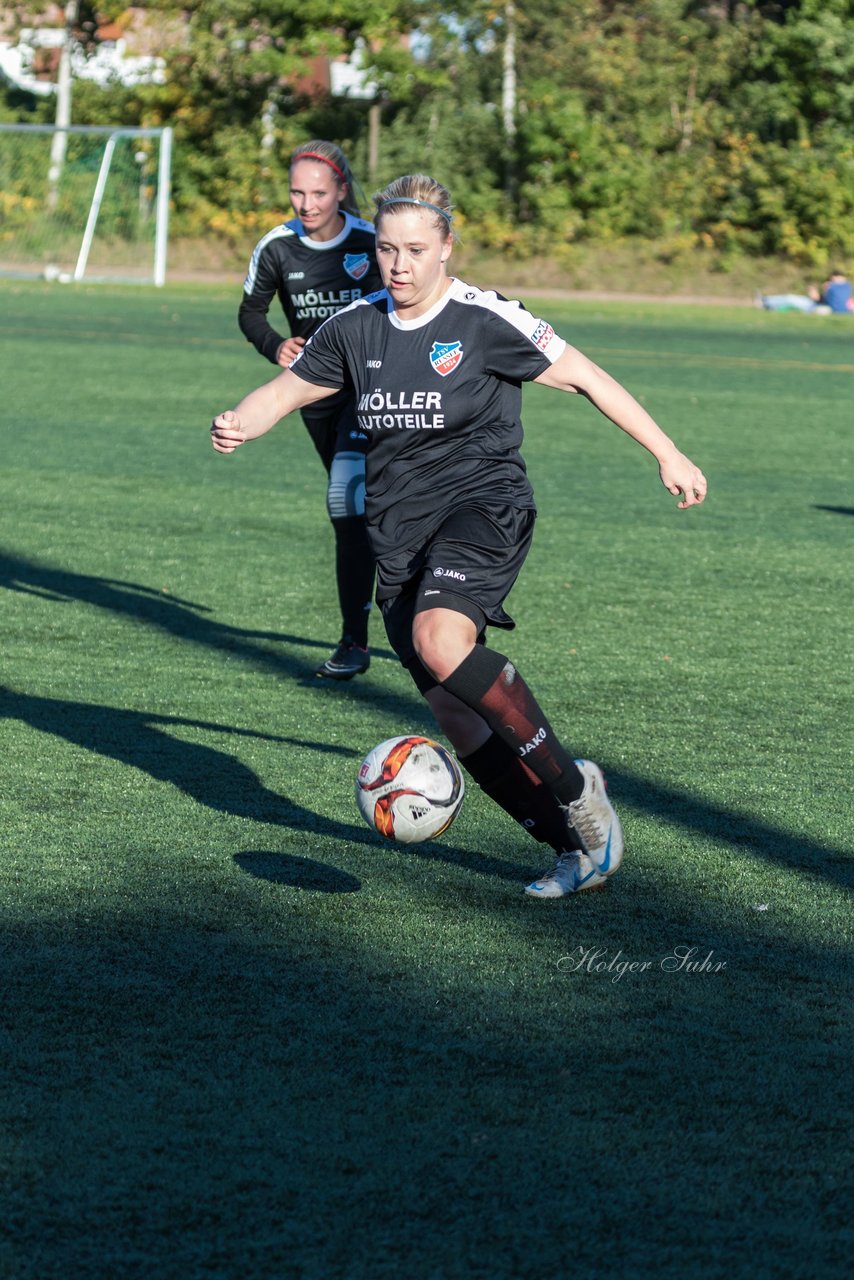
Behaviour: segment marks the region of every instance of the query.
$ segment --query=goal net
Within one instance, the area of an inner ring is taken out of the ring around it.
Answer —
[[[0,124],[0,275],[34,278],[164,284],[165,280],[171,164],[171,129]]]

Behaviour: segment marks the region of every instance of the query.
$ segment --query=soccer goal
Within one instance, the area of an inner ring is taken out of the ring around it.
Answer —
[[[73,281],[160,284],[165,283],[171,170],[171,128],[136,128],[0,124],[0,275]]]

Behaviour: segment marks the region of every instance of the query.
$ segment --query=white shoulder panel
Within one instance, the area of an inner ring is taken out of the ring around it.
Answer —
[[[537,347],[550,362],[554,363],[566,348],[566,342],[554,330],[548,322],[532,315],[520,301],[501,298],[494,290],[483,290],[456,278],[452,293],[455,300],[464,304],[483,308],[510,325]]]
[[[256,245],[252,255],[243,289],[245,294],[253,294],[260,257],[267,245],[276,240],[283,238],[292,238],[297,234],[294,222],[290,222],[279,225],[266,234]]]

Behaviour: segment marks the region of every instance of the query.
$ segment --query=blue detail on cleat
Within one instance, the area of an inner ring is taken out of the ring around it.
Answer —
[[[603,875],[607,874],[610,865],[611,857],[612,828],[609,828],[607,843],[606,843],[604,859],[598,869],[599,873]]]

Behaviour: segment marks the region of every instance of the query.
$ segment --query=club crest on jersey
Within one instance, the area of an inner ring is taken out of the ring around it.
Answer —
[[[463,357],[464,353],[461,340],[449,343],[434,342],[429,356],[431,364],[436,372],[441,376],[445,377],[456,369]]]
[[[344,255],[343,262],[344,269],[351,278],[355,280],[361,279],[368,272],[370,264],[369,258],[367,253],[355,254],[357,253],[348,253]]]

